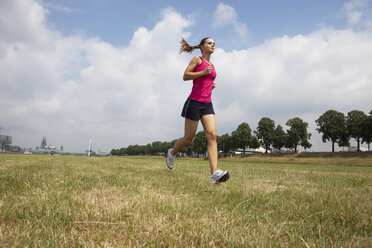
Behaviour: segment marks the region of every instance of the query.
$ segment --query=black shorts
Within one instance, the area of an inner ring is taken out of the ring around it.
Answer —
[[[182,111],[181,116],[195,121],[199,121],[201,118],[201,116],[211,114],[215,114],[212,102],[208,103],[201,102],[188,98],[185,103]]]

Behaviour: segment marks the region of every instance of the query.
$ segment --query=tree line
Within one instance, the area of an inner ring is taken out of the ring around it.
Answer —
[[[285,132],[281,125],[275,125],[275,121],[268,117],[264,117],[259,120],[256,130],[252,130],[248,124],[244,122],[239,125],[236,130],[217,137],[218,150],[226,154],[241,148],[245,154],[246,149],[256,149],[260,147],[264,148],[266,153],[274,148],[280,153],[284,148],[297,152],[299,146],[303,147],[305,151],[313,146],[309,141],[312,135],[308,131],[308,123],[297,117],[290,119],[286,122],[287,129]],[[351,137],[356,139],[358,152],[360,149],[360,142],[368,144],[368,150],[371,142],[372,129],[372,110],[368,116],[361,111],[355,110],[349,112],[347,116],[340,112],[333,110],[328,110],[315,121],[318,127],[317,131],[322,134],[322,138],[323,142],[332,141],[332,152],[334,152],[334,144],[338,143],[340,147],[349,147]],[[112,149],[111,154],[114,155],[165,155],[168,149],[174,146],[176,140],[168,142],[155,141],[146,145],[132,145],[118,149]],[[180,153],[190,156],[205,156],[207,149],[207,142],[203,130],[196,134],[192,144],[181,149]]]
[[[218,150],[227,153],[239,149],[243,149],[243,153],[245,153],[246,148],[256,149],[262,146],[267,153],[272,147],[280,151],[284,147],[292,149],[296,152],[299,145],[307,149],[311,147],[309,140],[311,136],[311,134],[307,132],[308,124],[298,117],[288,120],[286,124],[289,128],[286,133],[281,125],[275,126],[275,122],[267,117],[263,117],[259,122],[256,130],[252,131],[248,123],[243,122],[230,134],[227,133],[221,136],[217,136]],[[111,154],[114,155],[154,155],[165,154],[168,149],[174,146],[176,140],[169,142],[163,142],[157,141],[144,145],[132,145],[119,149],[112,149]],[[192,144],[184,147],[179,152],[190,156],[194,155],[201,156],[199,155],[205,156],[207,149],[207,141],[203,130],[196,134]]]
[[[368,146],[368,151],[370,151],[370,144],[372,140],[372,110],[370,111],[368,117],[364,112],[357,110],[350,111],[346,116],[342,113],[334,110],[329,110],[324,113],[315,121],[318,127],[317,131],[322,134],[322,138],[323,142],[331,141],[332,145],[332,152],[334,152],[335,143],[338,143],[339,147],[350,147],[350,138],[354,138],[357,143],[357,151],[360,151],[360,143],[366,143]]]

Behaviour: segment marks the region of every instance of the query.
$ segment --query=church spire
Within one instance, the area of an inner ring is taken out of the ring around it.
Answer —
[[[42,143],[41,144],[41,148],[46,148],[47,146],[46,137],[43,137]]]

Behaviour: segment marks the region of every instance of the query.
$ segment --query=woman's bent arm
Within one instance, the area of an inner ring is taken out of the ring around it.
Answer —
[[[184,81],[191,80],[198,78],[205,75],[210,74],[212,69],[211,66],[207,67],[205,70],[197,72],[193,72],[196,67],[202,63],[201,59],[197,56],[194,56],[190,63],[186,69],[184,73],[183,78]]]

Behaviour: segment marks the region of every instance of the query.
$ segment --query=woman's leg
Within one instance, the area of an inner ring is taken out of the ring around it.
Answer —
[[[194,137],[197,130],[198,125],[198,121],[190,120],[192,119],[185,118],[185,124],[184,137],[179,138],[176,142],[171,153],[173,156],[177,154],[177,152],[183,148],[183,147],[192,143]]]
[[[216,126],[216,121],[215,116],[214,114],[210,114],[208,115],[203,115],[201,119],[201,120],[208,143],[207,149],[208,153],[209,163],[210,161],[211,174],[217,170],[218,166],[217,167],[218,157],[217,145]]]

